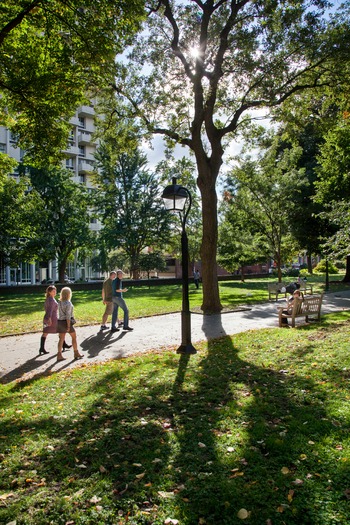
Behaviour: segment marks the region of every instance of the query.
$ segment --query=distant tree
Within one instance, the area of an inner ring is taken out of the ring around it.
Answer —
[[[161,272],[166,270],[167,267],[166,262],[164,257],[161,253],[157,252],[151,252],[149,253],[141,253],[138,260],[140,270],[147,272],[148,280],[150,277],[150,271],[157,271]]]
[[[102,143],[96,156],[97,164],[99,171],[94,178],[98,190],[95,204],[100,211],[103,228],[101,236],[106,247],[110,250],[121,249],[128,255],[130,270],[134,278],[138,278],[138,258],[142,251],[149,246],[162,246],[167,240],[169,236],[170,218],[163,205],[156,176],[145,169],[147,162],[147,157],[138,150],[129,154],[125,153],[117,154],[109,143]]]
[[[337,124],[341,100],[334,97],[332,91],[328,89],[322,93],[304,94],[296,99],[290,99],[276,112],[275,117],[280,122],[279,133],[286,141],[298,145],[302,150],[298,163],[298,168],[304,168],[307,183],[299,188],[296,194],[290,196],[296,205],[291,215],[291,232],[302,248],[306,249],[308,257],[308,271],[312,274],[312,255],[318,255],[322,253],[322,247],[323,239],[329,237],[335,233],[335,227],[321,214],[325,205],[319,200],[315,201],[319,175],[319,157],[328,133]]]
[[[63,283],[68,259],[77,249],[91,249],[96,248],[96,234],[89,229],[92,212],[92,201],[89,192],[82,184],[73,182],[69,170],[54,168],[43,170],[31,169],[30,174],[31,183],[39,195],[45,209],[45,215],[40,224],[40,234],[33,241],[31,247],[41,259],[58,259],[59,281]]]
[[[292,241],[290,233],[290,216],[296,205],[291,199],[291,195],[295,195],[306,182],[303,169],[298,169],[297,164],[302,149],[298,147],[281,149],[280,137],[272,135],[272,139],[266,141],[266,146],[253,161],[249,156],[237,159],[238,165],[232,169],[227,180],[227,191],[233,195],[232,205],[238,207],[245,219],[249,231],[259,233],[269,247],[270,257],[274,259],[277,267],[279,281],[282,277],[281,268],[283,262],[297,247]]]
[[[0,258],[4,264],[12,266],[18,265],[20,261],[30,262],[33,258],[33,253],[30,249],[30,243],[39,236],[41,222],[44,210],[41,201],[37,192],[30,190],[30,182],[28,178],[24,177],[20,177],[18,181],[11,177],[6,176],[0,183]]]
[[[347,263],[346,267],[345,282],[350,282],[350,257],[349,253],[350,237],[349,223],[350,213],[350,162],[349,158],[350,150],[349,144],[350,134],[350,113],[344,112],[340,117],[336,126],[329,130],[325,137],[325,142],[321,149],[318,159],[319,163],[318,172],[319,177],[316,183],[317,191],[315,197],[316,202],[323,204],[325,210],[319,215],[334,225],[335,229],[332,235],[323,235],[325,253],[335,259],[346,258]]]
[[[269,254],[265,239],[257,230],[253,223],[248,220],[246,214],[239,209],[235,204],[236,196],[225,192],[223,205],[221,205],[220,214],[222,218],[219,225],[218,260],[219,264],[229,272],[233,273],[237,270],[240,270],[242,280],[244,280],[244,266],[245,266],[269,259]]]
[[[174,176],[177,180],[177,184],[185,187],[191,194],[191,201],[192,199],[191,209],[186,222],[186,231],[188,239],[189,261],[193,266],[200,258],[200,253],[202,238],[202,217],[200,203],[195,176],[196,169],[192,159],[185,157],[175,160],[167,150],[167,159],[158,163],[156,169],[157,174],[160,178],[160,184],[165,187],[171,183]],[[180,236],[181,224],[178,217],[174,216],[172,222],[173,227],[171,235],[168,240],[166,245],[168,253],[178,257],[181,255],[181,234]]]

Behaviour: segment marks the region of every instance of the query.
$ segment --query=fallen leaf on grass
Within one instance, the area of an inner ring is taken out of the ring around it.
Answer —
[[[250,513],[250,512],[243,508],[238,511],[237,516],[240,519],[247,519],[249,517]]]
[[[285,475],[289,474],[290,471],[288,467],[282,467],[281,472],[281,473]]]
[[[0,500],[5,500],[9,498],[14,496],[14,493],[6,493],[8,494],[4,494],[0,495]]]
[[[236,472],[234,472],[231,476],[230,474],[229,479],[232,479],[238,477],[244,476],[244,472],[238,471]]]
[[[299,486],[303,484],[304,483],[303,480],[296,478],[298,479],[296,479],[293,481],[292,482],[294,485]]]
[[[101,499],[101,498],[95,495],[89,500],[91,504],[92,503],[97,503],[102,500]]]
[[[198,446],[201,448],[206,448],[206,445],[204,443],[200,442],[199,441]]]
[[[165,525],[172,524],[172,525],[176,525],[180,522],[177,519],[167,518],[164,522]]]
[[[167,499],[172,498],[175,496],[174,492],[168,492],[162,491],[158,491],[158,495],[163,498]]]

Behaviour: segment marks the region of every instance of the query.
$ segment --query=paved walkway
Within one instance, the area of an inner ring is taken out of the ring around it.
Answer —
[[[181,342],[181,314],[177,313],[145,318],[133,319],[130,323],[135,330],[131,332],[121,332],[99,331],[100,325],[77,327],[77,335],[80,351],[84,352],[84,359],[74,362],[72,348],[63,354],[68,359],[57,364],[56,360],[57,344],[57,337],[52,335],[47,336],[46,348],[50,354],[38,356],[39,343],[41,334],[37,333],[0,338],[0,383],[7,383],[20,378],[25,379],[35,377],[36,375],[54,373],[72,367],[126,357],[139,353],[170,347],[177,349]],[[191,335],[193,345],[197,342],[254,329],[278,326],[277,309],[278,302],[269,302],[239,311],[207,316],[193,313],[191,317]],[[325,294],[322,309],[322,314],[344,310],[350,310],[350,291]],[[279,304],[284,304],[284,300],[280,300]]]

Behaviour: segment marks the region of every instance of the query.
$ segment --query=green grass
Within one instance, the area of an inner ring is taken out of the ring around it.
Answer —
[[[350,464],[350,359],[349,354],[350,312],[323,316],[322,322],[290,330],[268,329],[248,332],[198,345],[198,353],[190,358],[176,355],[174,349],[62,372],[30,381],[0,385],[0,456],[2,463],[0,474],[0,524],[16,521],[16,525],[160,525],[166,523],[186,525],[236,525],[242,522],[252,525],[344,525],[349,522]]]
[[[6,335],[38,331],[42,329],[44,298],[42,294],[16,294],[14,289],[13,295],[0,295],[0,335]],[[167,313],[181,310],[182,298],[182,287],[177,285],[143,287],[131,286],[125,296],[130,312],[131,319],[141,317]],[[267,282],[275,280],[273,277],[268,279],[248,280],[243,283],[239,281],[223,281],[219,283],[222,306],[229,307],[235,307],[245,304],[251,304],[268,300],[267,287]],[[101,293],[98,289],[89,291],[73,291],[72,301],[75,309],[75,316],[79,325],[100,324],[104,308],[101,299]],[[200,308],[202,301],[202,289],[196,290],[194,285],[190,285],[190,305],[192,309]],[[314,292],[322,291],[324,287],[324,277],[313,276],[311,281],[314,286]],[[337,289],[342,286],[333,284],[332,289]],[[339,276],[333,275],[332,280],[339,279]]]

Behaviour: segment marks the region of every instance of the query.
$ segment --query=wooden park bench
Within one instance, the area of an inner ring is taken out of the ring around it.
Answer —
[[[283,296],[286,297],[287,293],[281,291],[283,287],[284,290],[287,285],[283,282],[275,282],[273,283],[268,283],[268,289],[269,299],[270,301],[273,296],[277,302],[278,298],[279,294],[285,295]]]
[[[300,283],[300,290],[304,293],[305,293],[309,290],[311,295],[313,292],[313,288],[312,284],[308,283],[308,282],[301,279]]]
[[[283,282],[275,282],[273,283],[268,283],[268,287],[269,299],[270,301],[273,296],[277,302],[279,295],[284,295],[286,298],[287,294],[288,293],[281,290],[284,289],[288,286],[289,283]],[[313,293],[313,289],[312,284],[308,283],[307,281],[301,280],[299,284],[300,286],[299,290],[306,294],[307,290],[311,294]]]
[[[286,306],[278,308],[279,320],[279,326],[281,327],[283,318],[292,320],[291,325],[293,327],[295,327],[295,319],[299,317],[304,317],[307,323],[310,317],[317,318],[314,320],[320,321],[323,294],[319,295],[315,295],[309,296],[304,297],[304,299],[296,297],[293,302],[293,305],[289,313],[283,313],[287,308]]]

